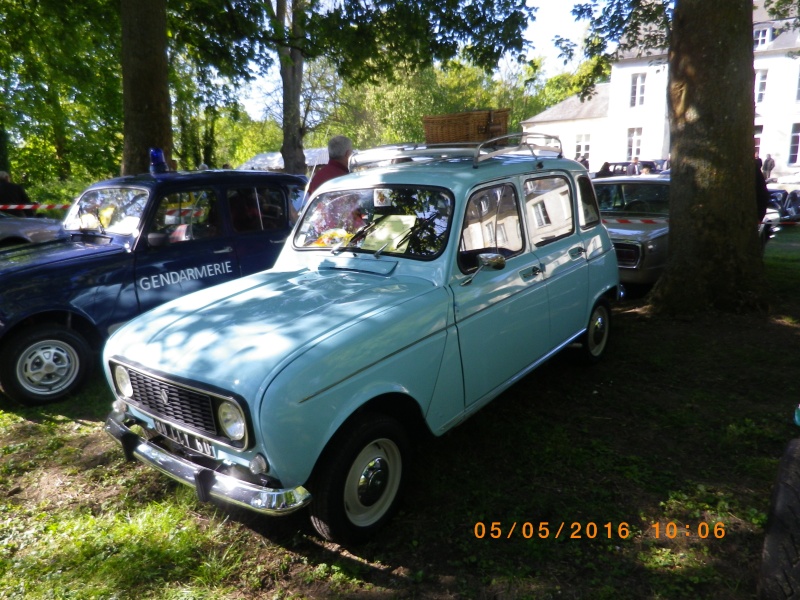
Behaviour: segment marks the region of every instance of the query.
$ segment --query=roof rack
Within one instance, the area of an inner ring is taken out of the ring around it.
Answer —
[[[500,136],[481,142],[460,142],[431,144],[413,143],[386,145],[354,153],[350,159],[350,170],[359,170],[413,161],[445,159],[456,157],[471,157],[475,168],[484,160],[496,156],[523,152],[537,158],[546,153],[560,157],[564,157],[560,139],[552,135],[529,132],[523,132]],[[518,138],[520,142],[509,146],[508,141]],[[544,143],[537,143],[531,140],[537,140]]]
[[[501,136],[487,140],[479,144],[474,155],[473,165],[476,169],[480,163],[495,156],[525,152],[530,152],[531,156],[535,158],[541,157],[545,152],[554,155],[558,158],[563,158],[563,148],[560,138],[549,134],[530,132],[521,132]],[[520,142],[516,145],[505,144],[501,146],[498,142],[503,141],[507,142],[515,138],[519,138]],[[482,152],[491,146],[498,149]],[[536,143],[535,139],[545,143]]]
[[[458,156],[473,156],[476,148],[476,143],[463,142],[465,143],[447,143],[435,144],[413,143],[386,145],[356,152],[350,158],[350,170],[356,170],[401,163],[425,159],[431,160],[447,158]]]

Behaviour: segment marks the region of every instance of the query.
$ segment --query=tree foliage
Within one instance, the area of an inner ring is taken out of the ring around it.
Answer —
[[[486,109],[510,108],[509,131],[520,131],[520,121],[549,107],[545,100],[546,87],[540,72],[541,59],[525,65],[513,62],[493,73],[462,61],[451,61],[445,64],[400,74],[394,79],[374,83],[354,84],[341,81],[328,86],[331,91],[327,104],[320,102],[316,108],[320,121],[308,134],[307,143],[323,147],[331,135],[343,134],[352,138],[359,148],[395,143],[424,142],[423,116]],[[319,67],[323,60],[309,62],[309,73],[322,72],[330,74],[330,68]],[[315,88],[314,81],[309,80],[309,88]]]
[[[460,55],[473,64],[490,71],[505,54],[523,59],[527,46],[523,33],[535,10],[523,0],[444,0],[416,0],[405,2],[390,0],[345,0],[328,6],[313,0],[282,0],[267,4],[270,28],[279,58],[283,92],[282,97],[284,142],[282,149],[287,170],[303,173],[305,164],[302,152],[302,142],[305,132],[301,119],[300,102],[303,67],[306,60],[324,56],[332,61],[339,75],[353,83],[375,81],[379,78],[393,79],[438,62],[450,61]]]
[[[9,162],[18,179],[42,180],[46,179],[105,175],[117,171],[121,144],[121,94],[118,72],[119,17],[114,7],[99,0],[85,0],[79,4],[50,0],[22,3],[16,0],[0,0],[0,89],[0,129],[9,133],[8,142],[18,150],[9,153]]]

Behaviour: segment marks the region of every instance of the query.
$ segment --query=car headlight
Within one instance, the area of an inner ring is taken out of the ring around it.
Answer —
[[[131,398],[133,394],[132,384],[130,378],[130,376],[127,369],[121,365],[117,365],[114,369],[114,379],[118,390],[123,397],[127,398]]]
[[[225,401],[219,405],[218,410],[219,423],[224,433],[233,441],[240,441],[245,437],[246,431],[246,425],[244,415],[237,405],[229,401]]]

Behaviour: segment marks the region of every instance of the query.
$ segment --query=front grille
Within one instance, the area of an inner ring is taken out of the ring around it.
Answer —
[[[167,421],[173,422],[211,436],[217,436],[218,432],[215,421],[213,404],[210,396],[199,391],[179,386],[144,374],[133,369],[128,369],[133,389],[132,401],[153,415]]]
[[[613,245],[616,253],[618,264],[620,267],[627,268],[634,268],[639,265],[641,254],[640,246],[636,244],[615,242]]]

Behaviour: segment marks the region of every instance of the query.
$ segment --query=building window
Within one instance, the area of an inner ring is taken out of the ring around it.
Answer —
[[[588,161],[590,157],[590,134],[577,134],[576,137],[576,145],[575,154],[577,157],[582,156]]]
[[[755,90],[754,88],[755,101],[757,104],[763,102],[765,98],[766,87],[767,81],[767,70],[761,70],[755,71]]]
[[[642,135],[642,128],[628,128],[627,160],[631,160],[635,157],[639,157],[641,153]]]
[[[800,123],[795,123],[792,127],[791,142],[790,140],[789,158],[788,162],[791,164],[796,164],[798,161],[798,149],[800,146]]]
[[[632,75],[631,82],[631,89],[630,106],[633,107],[644,104],[645,81],[646,75],[645,73],[640,73]]]
[[[755,29],[753,34],[754,46],[754,50],[757,50],[766,46],[772,39],[772,28]]]

